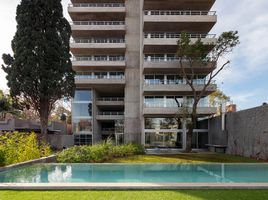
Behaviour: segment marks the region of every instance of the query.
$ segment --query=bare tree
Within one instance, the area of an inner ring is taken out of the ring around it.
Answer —
[[[230,64],[230,60],[226,60],[221,66],[217,66],[218,61],[226,55],[232,52],[235,46],[239,45],[239,37],[237,31],[223,32],[218,38],[215,44],[206,45],[199,39],[193,44],[190,39],[188,34],[182,33],[181,37],[178,41],[178,47],[177,56],[179,60],[179,71],[191,89],[193,97],[193,104],[188,116],[190,120],[187,124],[188,132],[187,130],[186,148],[186,152],[191,152],[192,150],[191,144],[192,140],[193,131],[197,126],[198,114],[197,112],[198,104],[202,97],[205,96],[208,89],[215,77]],[[200,90],[199,86],[197,90],[195,81],[198,69],[205,68],[209,67],[211,72],[207,75],[207,79],[202,85]],[[210,45],[214,48],[209,49]],[[180,104],[177,102],[178,106]]]

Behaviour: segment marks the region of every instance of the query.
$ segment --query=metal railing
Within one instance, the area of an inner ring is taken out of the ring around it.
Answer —
[[[123,56],[90,56],[92,57],[84,56],[75,56],[77,57],[73,57],[73,61],[125,61],[125,57]]]
[[[73,21],[69,23],[72,25],[125,25],[125,22],[123,21]]]
[[[181,38],[182,34],[178,33],[145,33],[144,36],[146,38],[154,39],[163,38],[170,38],[168,39],[177,38]],[[188,37],[193,39],[196,38],[215,38],[216,36],[216,34],[202,34],[190,33],[186,35],[190,36]]]
[[[74,4],[69,4],[69,7],[125,7],[125,4],[123,3],[72,3]]]
[[[117,116],[124,115],[124,112],[99,112],[99,115],[114,116]]]
[[[144,11],[144,14],[148,16],[153,15],[166,15],[164,16],[171,15],[207,15],[212,16],[216,15],[216,11],[205,11],[199,10],[201,11],[197,10],[148,10]]]
[[[123,75],[112,76],[104,75],[77,75],[76,74],[75,79],[102,79],[117,80],[122,80],[126,77]]]
[[[145,55],[144,60],[144,61],[155,62],[155,61],[162,62],[167,61],[165,62],[172,61],[179,61],[179,58],[174,54],[175,55],[170,55],[165,57],[163,54],[163,56],[161,55],[149,55],[151,56]]]
[[[77,39],[71,39],[71,41],[69,42],[74,43],[86,43],[84,44],[91,43],[125,43],[125,39],[123,38],[91,38],[89,39],[79,38]]]
[[[180,79],[174,80],[166,80],[150,79],[145,79],[145,85],[179,85],[181,84],[186,85],[187,83],[188,82],[184,79],[185,80]],[[196,85],[203,85],[207,84],[209,80],[198,79],[194,79],[196,80],[193,80],[193,84]],[[212,84],[216,84],[216,82],[217,81],[213,80],[209,83]]]
[[[120,101],[124,101],[124,97],[104,97],[96,99],[99,101],[115,101],[119,102]]]

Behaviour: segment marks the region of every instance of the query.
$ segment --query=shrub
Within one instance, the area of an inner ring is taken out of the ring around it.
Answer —
[[[144,149],[142,146],[133,144],[129,144],[117,146],[113,146],[111,142],[106,142],[106,143],[94,145],[92,146],[77,146],[66,149],[61,152],[57,155],[57,161],[63,163],[98,163],[110,160],[110,159],[118,157],[125,157],[133,155],[144,154]]]
[[[1,145],[0,148],[0,166],[4,166],[5,162],[5,154],[4,149]]]
[[[4,160],[2,165],[7,165],[26,161],[41,158],[39,157],[47,156],[51,154],[51,151],[48,145],[46,144],[39,145],[39,143],[37,137],[35,133],[24,133],[14,132],[12,133],[0,133],[0,141],[1,153],[4,158],[0,159],[0,160]]]

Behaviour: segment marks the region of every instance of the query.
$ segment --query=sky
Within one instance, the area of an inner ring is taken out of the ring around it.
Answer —
[[[222,59],[219,63],[219,65],[227,59],[231,61],[230,66],[219,75],[216,79],[219,88],[227,95],[231,97],[233,103],[237,104],[239,110],[259,106],[263,103],[268,101],[268,35],[267,37],[268,29],[268,0],[217,0],[212,9],[212,10],[217,11],[218,21],[211,33],[219,35],[224,31],[237,30],[239,33],[241,43],[230,56]],[[20,2],[20,0],[0,1],[0,26],[2,30],[0,33],[0,56],[4,53],[12,53],[11,48],[11,42],[16,30],[16,23],[15,19],[16,13],[16,7]],[[8,92],[8,88],[6,84],[5,74],[0,68],[0,89]],[[70,3],[69,0],[62,0],[65,16],[69,21],[69,17],[67,13],[67,5]],[[0,65],[4,64],[0,57]]]

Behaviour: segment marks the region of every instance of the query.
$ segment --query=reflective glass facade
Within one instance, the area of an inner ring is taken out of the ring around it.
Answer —
[[[90,90],[76,90],[75,92],[75,96],[72,103],[72,121],[73,133],[76,134],[92,134],[92,91]]]

